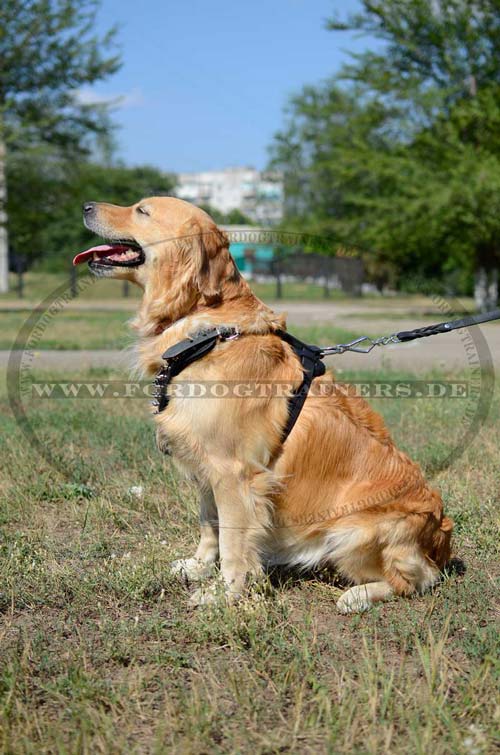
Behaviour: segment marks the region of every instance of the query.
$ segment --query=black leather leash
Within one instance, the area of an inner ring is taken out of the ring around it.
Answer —
[[[313,380],[325,373],[325,366],[322,359],[326,356],[348,352],[368,353],[377,346],[406,342],[417,339],[500,319],[500,308],[491,312],[427,326],[409,331],[403,331],[373,339],[368,336],[362,336],[348,343],[324,347],[306,344],[285,331],[278,330],[273,333],[290,345],[300,361],[303,371],[303,382],[292,394],[289,400],[287,422],[280,441],[284,443],[297,421]],[[206,329],[175,344],[164,352],[162,356],[165,364],[159,371],[154,382],[156,390],[153,403],[157,415],[166,408],[169,402],[167,389],[170,381],[192,363],[211,351],[219,341],[229,341],[240,337],[240,331],[235,326],[220,326]]]
[[[368,336],[362,336],[346,344],[339,344],[329,347],[325,347],[321,349],[322,356],[326,356],[336,354],[340,354],[349,351],[361,353],[369,353],[374,347],[411,341],[416,339],[448,332],[457,329],[468,327],[479,324],[500,319],[500,308],[483,314],[474,315],[451,321],[439,323],[408,331],[402,331],[386,336],[373,339]]]

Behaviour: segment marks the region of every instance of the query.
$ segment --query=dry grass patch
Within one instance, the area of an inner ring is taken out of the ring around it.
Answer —
[[[187,608],[188,588],[168,576],[168,562],[194,547],[197,515],[194,491],[156,450],[143,401],[66,401],[37,402],[28,412],[39,435],[55,451],[68,474],[62,476],[32,450],[4,403],[0,410],[6,429],[1,440],[2,494],[0,556],[1,585],[0,752],[9,753],[273,753],[484,753],[494,751],[500,716],[497,693],[499,676],[497,619],[499,446],[498,401],[487,425],[463,458],[436,478],[456,525],[455,551],[465,566],[450,572],[432,594],[386,604],[363,616],[341,617],[334,608],[341,588],[330,574],[303,575],[274,573],[253,598],[237,606],[200,610]],[[437,425],[447,421],[452,430],[459,407],[435,413],[423,401],[410,411],[408,401],[379,402],[393,430],[426,466],[432,462],[424,438],[436,445]]]

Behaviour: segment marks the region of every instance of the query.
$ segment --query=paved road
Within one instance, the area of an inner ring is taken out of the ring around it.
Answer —
[[[369,356],[357,354],[345,354],[329,359],[330,364],[338,370],[351,369],[376,370],[389,368],[417,372],[437,370],[464,369],[475,364],[479,356],[484,362],[491,358],[495,367],[500,367],[500,325],[491,324],[469,329],[419,340],[409,343],[375,349]],[[273,309],[286,312],[290,329],[299,325],[328,323],[352,332],[373,335],[381,335],[430,324],[430,320],[421,317],[428,314],[432,304],[423,304],[413,307],[415,316],[408,317],[408,307],[385,306],[385,300],[372,300],[368,302],[300,302],[274,303]],[[89,367],[117,367],[127,371],[129,356],[120,351],[83,350],[79,351],[40,351],[34,353],[32,365],[40,369],[85,369]],[[81,300],[70,305],[76,309],[103,309],[102,302],[85,302]],[[8,365],[9,351],[0,351],[0,367]],[[435,322],[447,318],[435,311]],[[132,309],[136,307],[136,302],[126,302]],[[108,302],[110,310],[115,303]],[[121,301],[119,309],[124,308]]]
[[[333,317],[357,314],[365,314],[386,312],[392,315],[403,314],[427,314],[440,312],[439,300],[434,301],[425,297],[412,297],[403,302],[400,297],[393,298],[389,296],[381,298],[340,299],[309,301],[278,300],[266,302],[274,310],[288,312],[290,316],[309,317],[316,322],[328,321]],[[72,311],[104,310],[111,311],[136,310],[141,300],[137,297],[104,300],[76,298],[65,304],[65,310]],[[0,310],[33,310],[39,306],[39,302],[23,299],[13,299],[9,300],[0,298]]]
[[[472,335],[473,331],[452,333],[419,340],[410,343],[378,348],[369,355],[349,353],[329,358],[327,362],[338,371],[349,370],[365,370],[398,369],[419,373],[434,369],[441,371],[465,369],[476,364],[479,355],[482,363],[487,363],[490,355],[496,368],[500,368],[500,329],[481,328],[486,340],[482,343],[474,342]],[[129,355],[121,351],[105,350],[84,350],[80,351],[37,351],[30,362],[33,368],[56,370],[70,370],[76,372],[92,367],[116,367],[128,373]],[[0,351],[0,367],[6,367],[10,356],[9,351]],[[390,332],[389,328],[378,328],[369,328],[373,332]],[[364,332],[370,332],[365,326]]]

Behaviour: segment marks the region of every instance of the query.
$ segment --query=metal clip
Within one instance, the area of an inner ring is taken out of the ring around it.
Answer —
[[[384,346],[393,343],[399,343],[400,341],[396,334],[393,334],[388,336],[384,336],[374,339],[368,336],[362,336],[348,343],[327,347],[321,350],[321,355],[325,356],[337,354],[342,354],[348,351],[360,353],[369,353],[376,346]],[[364,343],[368,344],[365,348],[359,345]]]
[[[346,344],[343,344],[346,350],[361,353],[368,353],[374,348],[375,344],[371,338],[367,336],[362,336]],[[368,342],[370,345],[366,348],[356,346],[364,342]]]
[[[373,345],[378,345],[385,346],[392,343],[395,344],[400,343],[400,341],[396,334],[392,334],[387,336],[383,336],[373,340]]]
[[[225,327],[223,326],[216,329],[218,335],[225,341],[229,341],[237,339],[241,335],[240,331],[238,327]],[[231,335],[226,334],[231,331],[233,331]]]

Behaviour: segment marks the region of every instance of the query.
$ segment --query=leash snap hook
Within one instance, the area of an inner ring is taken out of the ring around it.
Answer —
[[[218,328],[216,329],[218,336],[225,341],[229,341],[237,339],[241,334],[241,333],[238,327],[230,327],[226,328]]]
[[[383,336],[373,340],[373,345],[376,346],[378,345],[383,346],[400,343],[400,341],[395,333],[387,336]]]
[[[347,350],[359,353],[369,353],[373,349],[376,344],[369,336],[362,336],[344,345]],[[365,343],[370,344],[364,349],[360,344]]]

